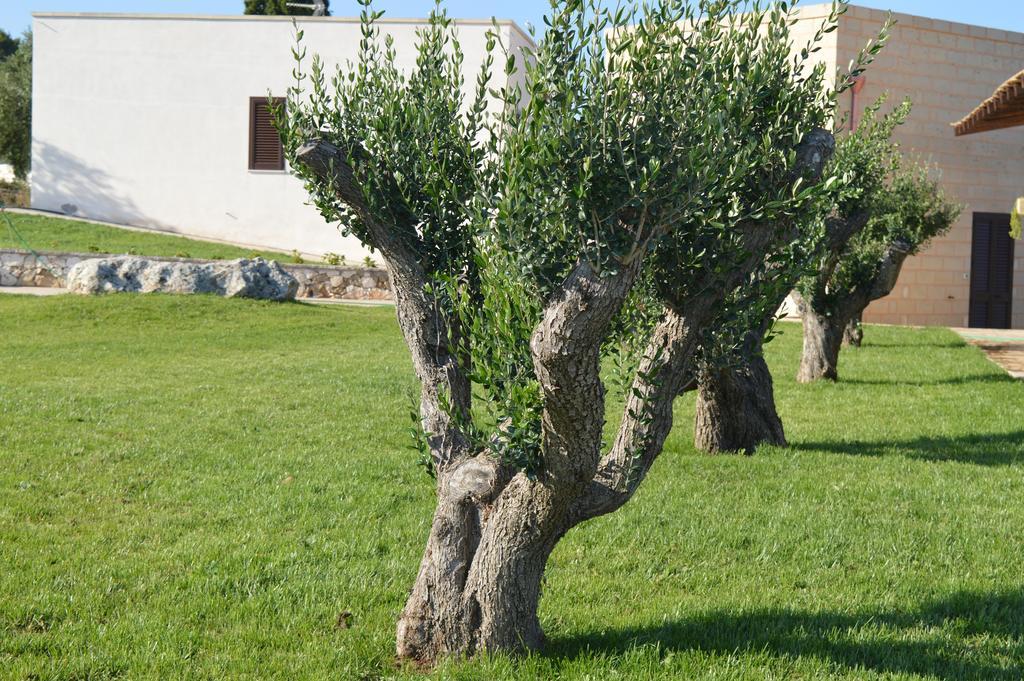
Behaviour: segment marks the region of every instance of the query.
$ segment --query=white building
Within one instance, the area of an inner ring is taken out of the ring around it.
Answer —
[[[253,102],[263,101],[269,90],[282,94],[291,82],[293,34],[291,18],[36,14],[34,28],[35,53],[32,202],[35,207],[238,243],[321,255],[332,251],[359,260],[363,250],[352,240],[346,241],[309,206],[300,182],[280,168],[273,131],[250,123]],[[857,111],[884,92],[891,92],[890,107],[907,95],[915,102],[912,114],[894,135],[907,152],[936,164],[948,194],[966,207],[952,231],[909,260],[892,294],[870,306],[864,320],[882,323],[1024,328],[1024,251],[1008,236],[1009,210],[1021,193],[1024,159],[1020,128],[957,138],[952,126],[1024,65],[1024,34],[899,14],[888,45],[867,72],[860,92],[844,94],[841,109]],[[851,6],[836,31],[826,35],[816,56],[832,74],[846,65],[881,28],[885,12]],[[360,31],[356,20],[339,18],[301,19],[309,54],[320,53],[330,67],[356,58]],[[489,22],[463,21],[457,25],[466,55],[466,88],[471,88],[483,54]],[[385,20],[380,26],[394,37],[400,63],[412,64],[415,30],[423,21]],[[798,48],[816,33],[831,6],[810,4],[802,7],[793,34]],[[511,22],[500,22],[504,41],[514,49],[530,45],[530,39]]]
[[[269,91],[281,96],[292,82],[294,31],[291,17],[191,16],[37,13],[34,17],[32,204],[34,208],[252,246],[299,251],[308,254],[338,253],[358,260],[365,254],[356,240],[344,238],[309,205],[302,184],[275,159],[276,138],[269,136],[262,109]],[[319,54],[332,75],[335,65],[356,59],[360,34],[359,20],[346,18],[300,18],[308,55]],[[466,91],[472,90],[483,58],[490,21],[456,21],[464,54]],[[415,61],[415,32],[423,20],[381,19],[381,30],[394,38],[400,66],[410,67]],[[528,36],[512,22],[500,21],[504,42],[515,50],[531,44]]]

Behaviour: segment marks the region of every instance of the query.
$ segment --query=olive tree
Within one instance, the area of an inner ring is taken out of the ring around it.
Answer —
[[[911,109],[908,101],[870,127],[876,132],[864,136],[850,135],[847,146],[840,142],[837,160],[848,164],[855,177],[854,192],[843,201],[841,213],[848,221],[864,224],[845,242],[832,244],[818,262],[815,270],[802,279],[794,294],[802,318],[804,335],[802,356],[797,378],[801,383],[822,379],[838,380],[838,358],[845,338],[848,343],[860,344],[860,318],[869,304],[891,293],[907,258],[923,249],[934,238],[947,233],[960,215],[961,207],[946,197],[926,165],[902,157],[898,145],[888,139],[896,125],[902,123]]]
[[[775,405],[773,379],[763,355],[763,346],[772,339],[778,309],[824,238],[823,223],[813,217],[816,210],[810,210],[802,220],[799,238],[771,253],[723,303],[721,321],[712,328],[714,336],[701,346],[693,388],[697,391],[694,430],[694,446],[707,453],[740,452],[751,454],[762,444],[781,446],[787,445],[784,427]],[[827,181],[834,182],[837,176],[831,175]]]
[[[695,446],[704,452],[752,452],[762,444],[786,446],[784,427],[775,405],[772,376],[763,357],[763,344],[771,338],[778,311],[801,278],[834,261],[868,223],[868,205],[872,205],[899,157],[898,147],[890,140],[894,130],[909,114],[909,104],[905,102],[880,119],[877,114],[885,98],[865,110],[860,128],[837,137],[836,152],[825,169],[826,185],[830,190],[823,201],[802,216],[805,224],[795,240],[768,257],[723,306],[724,313],[732,315],[731,323],[718,329],[717,342],[708,346],[698,372],[695,431]],[[868,64],[886,43],[890,23],[886,23],[878,39],[867,46],[857,63]],[[840,89],[848,88],[860,71],[852,71],[840,81]]]
[[[827,193],[820,176],[835,146],[827,126],[836,96],[825,84],[824,67],[808,67],[811,53],[845,8],[837,3],[810,45],[791,53],[789,2],[739,15],[740,1],[658,0],[639,12],[607,10],[588,0],[553,0],[545,35],[527,55],[512,54],[492,32],[489,56],[472,88],[462,83],[463,58],[452,23],[438,10],[419,33],[417,63],[405,72],[397,66],[395,48],[375,23],[380,13],[364,6],[359,60],[328,77],[315,57],[308,72],[300,65],[278,121],[290,160],[323,215],[379,253],[389,270],[399,322],[421,386],[417,440],[436,482],[437,505],[420,568],[397,628],[398,657],[424,662],[484,650],[538,649],[544,639],[537,613],[545,564],[556,543],[572,528],[628,503],[657,459],[672,425],[672,403],[693,377],[699,345],[715,335],[723,302],[772,254],[798,237],[802,219]],[[620,386],[624,407],[614,429],[605,425],[607,392]],[[503,70],[507,84],[491,86],[490,72]]]

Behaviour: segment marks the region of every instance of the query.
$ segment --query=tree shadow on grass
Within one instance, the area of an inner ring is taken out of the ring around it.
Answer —
[[[557,658],[575,659],[587,651],[623,654],[636,647],[655,645],[666,651],[697,650],[725,655],[766,653],[787,658],[814,658],[848,670],[864,670],[881,674],[915,674],[946,680],[1019,680],[1024,678],[1024,590],[991,593],[961,592],[910,611],[822,612],[780,608],[749,612],[717,611],[665,624],[589,633],[551,641],[547,654]]]
[[[908,458],[939,462],[952,461],[987,466],[1008,466],[1024,464],[1024,429],[1006,433],[975,434],[959,437],[932,437],[924,436],[908,440],[875,441],[819,442],[791,442],[792,449],[800,451],[820,451],[845,455],[878,457],[894,455],[900,455]]]
[[[900,386],[913,387],[940,386],[944,385],[953,386],[961,386],[973,384],[1008,384],[1019,383],[1019,380],[1004,373],[986,373],[932,380],[910,380],[898,378],[886,379],[866,379],[841,377],[840,383],[854,385]]]
[[[872,341],[866,339],[860,348],[852,347],[844,347],[844,351],[848,350],[854,352],[876,348],[927,348],[950,349],[958,349],[968,346],[967,342],[961,339],[957,340],[941,341],[929,341],[917,342],[911,337],[905,342],[893,343]]]

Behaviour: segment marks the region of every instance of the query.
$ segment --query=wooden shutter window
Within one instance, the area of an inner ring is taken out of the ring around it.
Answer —
[[[972,250],[970,284],[969,326],[973,328],[1010,328],[1012,321],[1012,308],[1014,249],[1014,240],[1009,236],[1010,224],[1010,214],[974,213],[973,220]]]
[[[249,170],[269,170],[280,171],[285,169],[284,151],[278,132],[274,127],[267,97],[251,97],[249,111]],[[278,106],[284,106],[284,98],[274,98],[274,103]]]

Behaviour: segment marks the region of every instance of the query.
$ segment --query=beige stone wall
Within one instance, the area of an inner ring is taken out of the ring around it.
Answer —
[[[896,135],[907,151],[932,162],[941,170],[943,187],[966,206],[963,215],[951,232],[907,263],[892,295],[871,305],[866,321],[895,324],[968,326],[972,214],[976,212],[1008,213],[1015,198],[1024,194],[1024,127],[956,138],[950,124],[966,115],[1008,78],[1024,68],[1024,34],[897,14],[897,23],[888,46],[868,70],[864,89],[858,96],[858,108],[875,100],[882,92],[891,92],[888,107],[908,96],[914,102],[914,111]],[[853,6],[839,24],[837,63],[845,66],[879,29],[886,15],[882,12]],[[1013,327],[1024,328],[1024,244],[1016,244]],[[850,94],[845,93],[842,101],[849,108]]]
[[[791,37],[794,51],[798,51],[808,45],[830,14],[831,5],[808,5],[798,7],[796,14],[800,20],[791,29]],[[823,36],[819,44],[820,50],[811,54],[808,66],[812,67],[820,63],[824,64],[827,82],[830,86],[834,86],[835,78],[837,72],[838,30]]]

